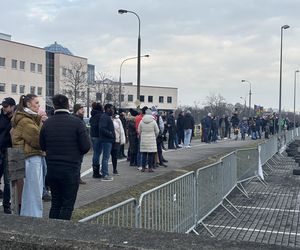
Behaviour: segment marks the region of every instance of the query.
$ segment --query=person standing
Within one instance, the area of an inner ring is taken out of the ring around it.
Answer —
[[[184,145],[184,113],[185,112],[181,111],[180,112],[178,115],[176,126],[177,132],[178,141],[178,145],[180,145],[180,147],[183,143]]]
[[[219,121],[220,135],[221,140],[223,140],[225,138],[226,132],[226,121],[225,121],[226,119],[224,114],[220,119]]]
[[[43,180],[43,167],[45,163],[44,154],[41,149],[39,142],[40,130],[42,125],[41,118],[38,114],[40,106],[39,101],[37,96],[33,94],[29,94],[25,95],[21,95],[17,111],[12,119],[12,139],[13,147],[19,147],[24,151],[25,159],[25,178],[22,196],[20,216],[42,217],[43,213],[43,208],[42,199],[44,183]]]
[[[176,130],[175,123],[175,119],[173,111],[170,111],[167,119],[168,135],[169,133],[168,144],[168,149],[175,149],[175,134]]]
[[[90,140],[85,126],[82,122],[78,122],[78,118],[74,116],[70,115],[68,97],[57,93],[52,99],[55,110],[53,115],[45,121],[42,127],[39,140],[40,140],[41,149],[46,152],[46,159],[48,170],[48,180],[52,196],[49,218],[54,219],[70,220],[74,207],[79,186],[80,170],[83,155],[89,151],[90,147]]]
[[[183,118],[183,122],[184,136],[184,147],[186,148],[190,148],[190,143],[192,135],[192,133],[194,126],[194,119],[191,114],[191,111],[189,110],[187,110]]]
[[[6,97],[2,102],[2,107],[0,115],[0,172],[3,173],[4,180],[3,205],[4,213],[7,214],[11,214],[10,195],[10,182],[8,172],[8,162],[7,149],[12,147],[12,142],[10,133],[11,127],[11,121],[14,111],[15,106],[16,104],[14,99],[9,97]]]
[[[115,141],[116,136],[115,135],[114,125],[112,120],[113,110],[113,106],[110,104],[106,104],[104,107],[104,112],[101,116],[99,122],[99,137],[103,152],[102,157],[101,171],[103,176],[102,181],[111,181],[114,179],[113,178],[109,176],[108,168],[108,164],[109,158],[111,153],[112,145]]]
[[[101,104],[99,103],[94,102],[92,105],[91,118],[89,119],[90,127],[90,135],[92,143],[93,151],[92,163],[93,173],[93,178],[101,178],[102,176],[100,173],[100,156],[102,152],[102,146],[99,137],[99,120],[101,116],[103,113],[103,108]]]
[[[84,119],[83,121],[85,110],[84,112],[84,107],[80,104],[74,104],[73,109],[73,115],[77,117],[81,120],[85,127]],[[82,180],[82,179],[80,176],[79,184],[84,184],[82,185],[86,184],[86,182]]]
[[[159,133],[159,129],[156,122],[153,117],[150,109],[147,109],[143,118],[139,125],[138,130],[138,132],[140,136],[140,151],[142,154],[142,172],[145,172],[147,161],[149,167],[148,172],[154,172],[153,168],[154,166],[154,156],[157,151],[157,148],[156,139]]]

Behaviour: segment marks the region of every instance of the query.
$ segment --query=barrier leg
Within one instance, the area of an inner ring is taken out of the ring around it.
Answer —
[[[250,199],[250,198],[247,192],[243,186],[242,184],[237,184],[237,187],[239,191],[243,194],[249,199]]]
[[[226,200],[237,212],[241,212],[235,207],[237,206],[233,205],[233,203],[232,203],[228,200],[229,199],[225,197],[224,200]]]
[[[269,176],[267,172],[263,170],[263,174],[267,176]]]
[[[271,170],[272,172],[273,170],[273,169],[269,163],[268,162],[264,165]]]
[[[268,185],[266,181],[263,180],[258,176],[255,177],[266,187],[264,188],[267,188],[267,184]]]
[[[212,232],[206,225],[206,223],[205,225],[202,221],[201,223],[203,226],[209,233],[212,237],[216,237],[215,236]]]
[[[220,205],[231,215],[235,218],[237,218],[226,206],[225,207],[223,203]]]

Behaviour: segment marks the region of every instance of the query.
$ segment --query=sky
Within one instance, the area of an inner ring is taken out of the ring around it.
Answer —
[[[138,19],[132,14],[118,14],[118,9],[125,9],[133,11],[139,15],[141,22],[142,55],[149,54],[150,58],[141,58],[141,85],[148,85],[174,87],[178,88],[178,105],[204,105],[207,96],[220,93],[229,103],[244,102],[240,97],[246,98],[248,104],[249,83],[241,83],[242,78],[252,83],[252,103],[266,107],[278,108],[279,98],[279,80],[280,36],[281,26],[287,24],[291,27],[283,31],[282,109],[293,110],[293,91],[295,70],[300,69],[300,21],[299,14],[300,0],[163,0],[49,0],[1,0],[0,32],[12,35],[12,40],[40,47],[48,46],[56,41],[68,49],[75,55],[88,58],[88,63],[96,65],[96,71],[118,79],[121,62],[127,58],[137,56]],[[136,60],[129,60],[122,66],[122,81],[136,83]],[[300,111],[300,85],[297,92],[297,111]],[[300,82],[300,72],[298,77]]]

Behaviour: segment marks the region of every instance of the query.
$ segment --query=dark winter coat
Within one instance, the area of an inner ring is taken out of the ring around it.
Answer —
[[[190,113],[186,113],[183,119],[183,126],[185,130],[188,129],[194,129],[194,119]]]
[[[42,150],[46,152],[46,158],[48,169],[52,173],[58,171],[67,170],[76,172],[80,171],[80,164],[82,160],[82,156],[89,151],[90,147],[90,142],[85,125],[76,117],[66,112],[62,111],[56,113],[45,121],[42,127],[40,134],[40,145]]]
[[[236,116],[238,115],[233,115],[231,119],[232,127],[234,127],[234,128],[238,127],[239,123],[240,122],[238,117]]]
[[[180,113],[178,116],[177,121],[177,125],[176,123],[177,127],[176,125],[177,128],[177,131],[183,131],[184,129],[184,116]]]
[[[1,110],[0,117],[0,149],[4,149],[8,148],[12,146],[11,135],[10,137],[11,123],[11,118],[7,116],[7,115],[3,113],[3,110]]]
[[[91,112],[91,118],[89,119],[90,129],[90,136],[93,137],[97,137],[98,139],[99,135],[99,124],[100,118],[103,113],[102,111],[96,110],[93,109]]]
[[[136,147],[137,133],[135,127],[135,121],[133,118],[132,120],[128,120],[127,123],[127,130],[129,146],[129,149],[131,153],[135,153],[136,151]]]
[[[99,140],[102,142],[109,142],[114,143],[115,141],[115,131],[112,119],[113,118],[106,113],[103,113],[100,118],[99,123]]]
[[[203,124],[202,124],[204,128],[209,129],[211,128],[212,124],[212,118],[210,116],[206,116],[203,120]]]

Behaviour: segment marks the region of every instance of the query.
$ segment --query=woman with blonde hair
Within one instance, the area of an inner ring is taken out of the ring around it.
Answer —
[[[39,136],[42,123],[41,121],[41,117],[38,113],[40,106],[39,101],[37,96],[33,94],[27,94],[20,97],[19,105],[17,111],[12,119],[12,139],[13,147],[19,147],[23,150],[25,157],[25,177],[22,195],[21,211],[19,215],[34,217],[42,217],[43,213],[42,197],[43,191],[43,166],[45,163],[44,155],[40,148],[39,141]]]

